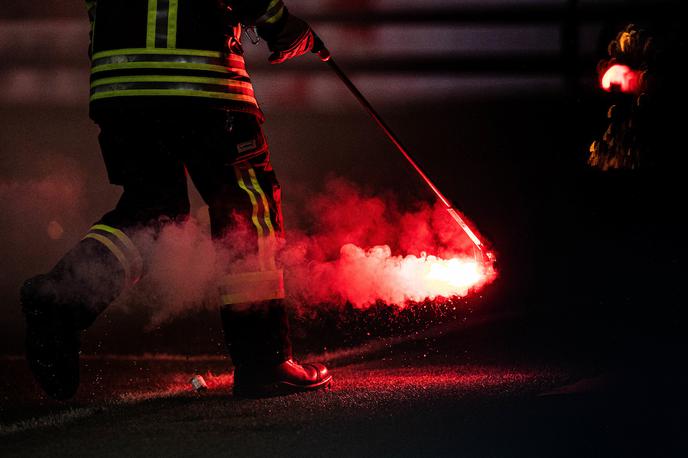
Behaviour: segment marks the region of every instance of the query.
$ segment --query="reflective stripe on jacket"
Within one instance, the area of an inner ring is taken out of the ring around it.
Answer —
[[[91,0],[86,3],[91,21],[91,71],[90,94],[91,110],[105,103],[141,102],[150,105],[171,103],[181,105],[186,101],[196,104],[206,104],[232,111],[248,112],[262,117],[244,61],[240,42],[241,28],[238,17],[250,21],[250,16],[236,14],[248,11],[258,18],[269,9],[270,0],[219,1],[214,0]],[[250,4],[250,8],[242,10],[242,3]]]

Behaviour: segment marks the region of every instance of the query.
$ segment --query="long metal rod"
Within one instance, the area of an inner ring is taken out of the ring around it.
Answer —
[[[327,63],[355,97],[398,150],[433,192],[443,205],[451,216],[464,231],[471,240],[480,251],[482,255],[491,258],[492,254],[486,251],[486,247],[480,239],[468,225],[460,213],[432,181],[413,158],[407,149],[403,146],[398,138],[380,116],[371,104],[336,63],[322,41],[316,36],[313,52],[317,54],[323,62]]]

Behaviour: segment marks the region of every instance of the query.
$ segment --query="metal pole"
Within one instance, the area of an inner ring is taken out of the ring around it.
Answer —
[[[494,257],[493,253],[489,251],[473,230],[469,227],[461,213],[453,206],[451,202],[439,189],[432,181],[413,158],[407,149],[403,146],[398,138],[384,121],[365,97],[336,63],[320,38],[316,34],[314,46],[312,52],[318,55],[323,62],[327,63],[376,123],[383,131],[387,137],[443,204],[450,215],[463,230],[477,248],[484,261],[486,257],[489,262],[494,262]]]

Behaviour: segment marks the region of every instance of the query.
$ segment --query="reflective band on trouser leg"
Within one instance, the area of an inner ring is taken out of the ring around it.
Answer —
[[[230,274],[226,276],[221,286],[221,296],[223,305],[232,305],[258,302],[277,299],[283,299],[285,296],[283,276],[283,270],[253,272],[238,274]]]
[[[249,166],[235,166],[235,171],[239,187],[246,192],[252,205],[252,212],[251,219],[257,231],[258,257],[259,265],[261,270],[269,271],[276,270],[276,263],[275,259],[277,243],[274,227],[271,220],[270,211],[267,199],[257,179],[254,169]],[[245,174],[248,179],[243,178]]]
[[[259,193],[263,207],[264,212],[263,217],[265,224],[269,231],[271,237],[275,237],[275,232],[270,217],[270,211],[268,202],[266,196],[261,187],[259,183],[254,169],[251,166],[248,170],[253,188]]]
[[[111,226],[100,224],[96,224],[90,228],[84,239],[92,239],[97,241],[104,245],[119,261],[125,273],[125,288],[132,286],[139,281],[143,273],[143,260],[138,250],[128,236],[120,230]]]

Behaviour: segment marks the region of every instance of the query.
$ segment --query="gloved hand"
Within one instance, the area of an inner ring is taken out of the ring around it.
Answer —
[[[258,26],[257,30],[259,35],[267,41],[268,47],[272,53],[267,60],[272,64],[278,64],[295,57],[308,53],[313,48],[314,42],[314,33],[308,24],[301,19],[289,13],[285,8],[283,15],[275,24],[267,24]]]

